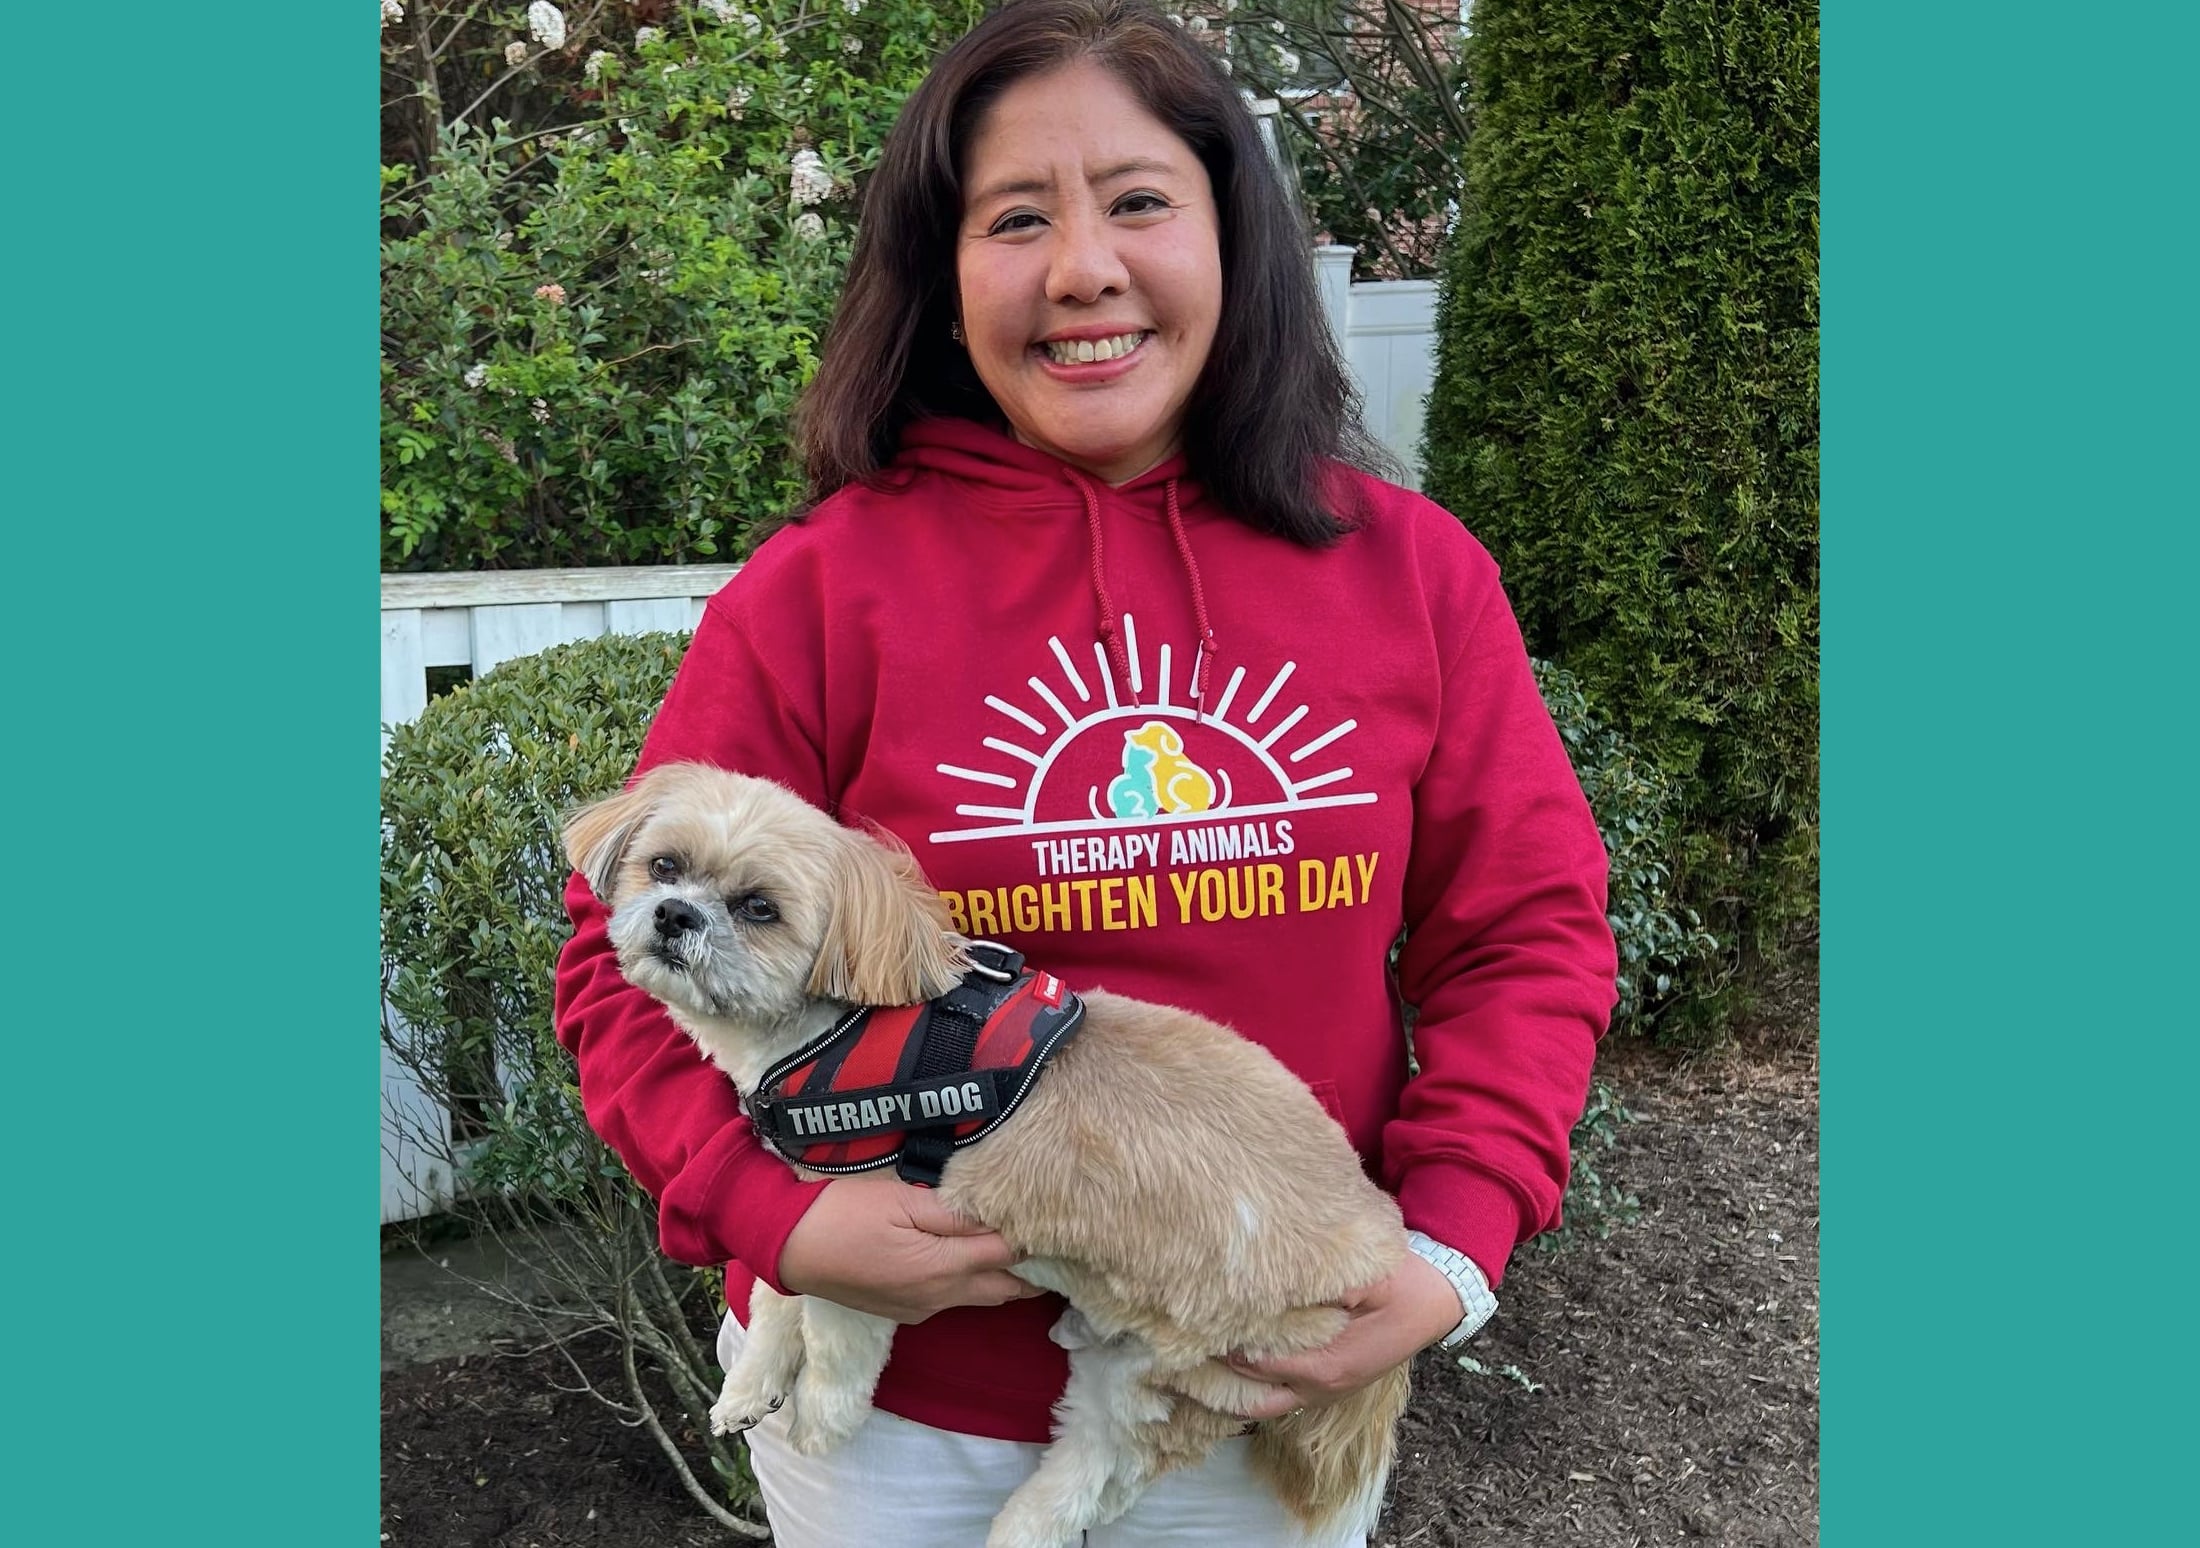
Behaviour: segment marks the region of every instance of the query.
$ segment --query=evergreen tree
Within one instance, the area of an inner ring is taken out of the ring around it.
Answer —
[[[1458,233],[1445,264],[1437,382],[1428,406],[1425,482],[1497,555],[1532,650],[1576,672],[1598,707],[1681,781],[1684,893],[1723,939],[1767,943],[1782,923],[1815,911],[1818,804],[1817,6],[1776,0],[1476,0],[1466,58],[1473,116]]]

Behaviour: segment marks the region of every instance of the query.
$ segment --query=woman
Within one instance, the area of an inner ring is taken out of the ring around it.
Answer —
[[[688,758],[765,776],[907,841],[967,933],[1006,940],[1067,981],[1192,1007],[1260,1041],[1311,1084],[1403,1209],[1415,1250],[1352,1300],[1347,1329],[1324,1351],[1243,1368],[1274,1388],[1253,1420],[1338,1398],[1420,1349],[1479,1327],[1513,1246],[1557,1220],[1568,1142],[1614,993],[1601,841],[1539,696],[1492,561],[1446,512],[1368,475],[1342,371],[1316,306],[1304,241],[1236,92],[1208,54],[1151,8],[1121,0],[1019,0],[950,49],[906,106],[871,184],[848,282],[801,427],[814,500],[712,603],[645,746],[643,765]],[[756,1143],[726,1083],[615,969],[600,905],[576,878],[558,1017],[594,1124],[660,1202],[664,1250],[687,1263],[727,1262],[729,1305],[743,1309],[754,1277],[903,1322],[867,1428],[833,1457],[796,1457],[770,1420],[751,1436],[758,1478],[784,1548],[969,1548],[1036,1457],[1067,1367],[1046,1335],[1060,1307],[1011,1275],[1012,1249],[883,1171],[810,1186]],[[1241,1440],[1200,1470],[1164,1478],[1099,1545],[1300,1543],[1245,1467]],[[1387,955],[1403,929],[1397,984],[1418,1009],[1412,1065]]]

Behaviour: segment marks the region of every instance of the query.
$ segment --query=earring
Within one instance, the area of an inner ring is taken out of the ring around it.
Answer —
[[[959,320],[951,322],[949,331],[952,340],[959,345],[965,343],[963,330]]]

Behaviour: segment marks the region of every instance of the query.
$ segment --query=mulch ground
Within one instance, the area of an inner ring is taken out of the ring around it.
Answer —
[[[1716,1058],[1689,1060],[1631,1043],[1608,1048],[1602,1069],[1634,1116],[1597,1166],[1606,1183],[1639,1199],[1641,1217],[1608,1236],[1518,1254],[1503,1287],[1499,1317],[1469,1346],[1482,1374],[1433,1352],[1423,1356],[1376,1548],[1527,1548],[1711,1543],[1783,1548],[1817,1542],[1818,1155],[1815,974],[1789,982],[1752,1035]],[[573,1373],[552,1355],[453,1359],[386,1372],[383,1383],[383,1541],[418,1548],[698,1548],[738,1541],[699,1515],[644,1431],[623,1429],[589,1396],[567,1391]],[[609,1343],[594,1353],[594,1379],[617,1386]]]

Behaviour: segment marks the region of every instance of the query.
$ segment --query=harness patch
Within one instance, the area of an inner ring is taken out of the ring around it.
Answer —
[[[1034,1085],[1046,1062],[1081,1027],[1085,1006],[1057,977],[1025,968],[1020,954],[987,941],[970,946],[975,969],[949,994],[916,1006],[857,1008],[817,1039],[765,1072],[746,1107],[758,1136],[784,1158],[820,1173],[853,1173],[897,1163],[904,1178],[930,1187],[952,1150],[976,1141],[1006,1119]]]

